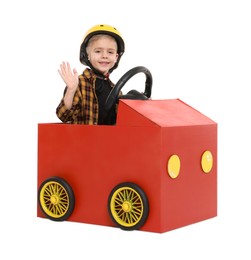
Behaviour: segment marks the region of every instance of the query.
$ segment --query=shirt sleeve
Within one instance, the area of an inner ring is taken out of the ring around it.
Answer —
[[[73,123],[77,122],[78,118],[77,118],[80,112],[81,108],[81,97],[80,93],[79,88],[77,90],[75,94],[73,99],[73,103],[71,109],[68,109],[65,105],[64,100],[64,96],[67,90],[67,86],[64,91],[64,94],[62,99],[61,100],[61,101],[56,109],[56,114],[59,119],[64,123]]]

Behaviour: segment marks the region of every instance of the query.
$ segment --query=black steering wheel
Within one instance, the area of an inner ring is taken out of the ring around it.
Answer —
[[[142,72],[145,74],[146,78],[145,86],[145,90],[143,93],[137,92],[139,91],[133,90],[129,91],[126,95],[123,95],[119,98],[124,99],[142,99],[140,100],[149,99],[151,96],[152,82],[152,76],[149,70],[146,68],[142,66],[138,66],[133,68],[124,74],[113,88],[108,96],[106,101],[105,104],[105,108],[108,112],[112,107],[117,102],[120,91],[127,81],[132,77],[138,73]]]

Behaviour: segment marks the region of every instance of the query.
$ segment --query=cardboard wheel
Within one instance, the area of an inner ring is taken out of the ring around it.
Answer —
[[[38,192],[38,199],[40,207],[44,214],[50,219],[56,221],[62,221],[68,219],[72,213],[74,208],[75,202],[74,194],[72,189],[70,185],[63,179],[58,177],[52,177],[45,180],[40,186]]]
[[[122,229],[127,230],[136,230],[143,226],[147,219],[149,211],[148,199],[144,191],[137,185],[133,183],[126,182],[120,184],[113,188],[109,196],[108,203],[108,210],[111,218],[116,225]]]

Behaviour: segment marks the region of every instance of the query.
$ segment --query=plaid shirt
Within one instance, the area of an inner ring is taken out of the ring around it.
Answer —
[[[56,113],[59,119],[64,123],[81,124],[93,125],[98,124],[98,99],[95,93],[95,84],[97,76],[95,75],[93,71],[88,68],[86,68],[83,73],[83,74],[79,76],[79,85],[74,96],[73,101],[72,107],[68,110],[65,106],[63,98],[62,99],[56,110]],[[112,87],[115,85],[109,80]],[[66,94],[67,86],[64,91],[64,95]]]

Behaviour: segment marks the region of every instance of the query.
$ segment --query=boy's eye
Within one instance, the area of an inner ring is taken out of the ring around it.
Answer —
[[[112,55],[116,54],[115,53],[115,51],[114,50],[110,50],[106,52],[109,54]],[[93,51],[96,52],[94,53],[98,54],[102,52],[102,50],[97,49]]]

